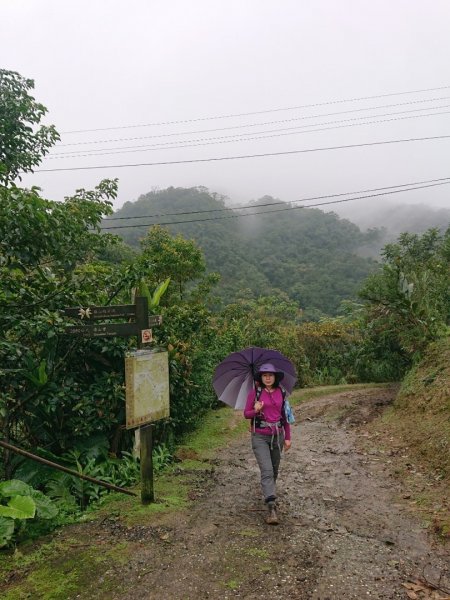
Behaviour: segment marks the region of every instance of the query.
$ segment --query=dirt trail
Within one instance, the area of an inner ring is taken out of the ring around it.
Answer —
[[[165,517],[163,522],[134,530],[118,527],[113,520],[104,522],[102,533],[112,545],[124,538],[136,545],[134,557],[118,571],[108,572],[79,598],[148,599],[246,598],[253,599],[286,598],[320,600],[423,598],[445,598],[446,594],[419,583],[414,587],[411,581],[427,581],[443,590],[450,590],[450,549],[431,539],[421,524],[409,511],[399,483],[391,476],[392,466],[385,457],[363,450],[364,424],[392,400],[393,392],[384,388],[346,392],[307,402],[297,409],[297,424],[293,429],[293,447],[284,458],[278,486],[281,523],[277,528],[264,524],[265,510],[261,502],[258,473],[247,436],[240,437],[221,453],[220,459],[197,481],[197,498],[191,510],[180,515]]]

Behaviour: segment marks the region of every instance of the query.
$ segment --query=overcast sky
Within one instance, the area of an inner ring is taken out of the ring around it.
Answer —
[[[191,0],[0,0],[0,68],[12,69],[35,80],[35,97],[50,109],[45,122],[55,124],[63,139],[39,168],[54,169],[106,165],[110,168],[36,173],[23,179],[25,185],[41,185],[47,198],[58,200],[81,187],[92,188],[104,177],[119,177],[118,207],[155,188],[203,186],[229,197],[231,202],[247,202],[267,194],[288,201],[309,197],[450,177],[450,138],[229,160],[120,168],[116,165],[168,162],[285,152],[412,138],[450,135],[450,2],[446,0]],[[389,202],[422,202],[431,206],[450,207],[450,185],[393,195]],[[352,202],[360,205],[381,201],[376,198]],[[372,96],[368,100],[339,101]],[[67,158],[55,155],[72,152]]]

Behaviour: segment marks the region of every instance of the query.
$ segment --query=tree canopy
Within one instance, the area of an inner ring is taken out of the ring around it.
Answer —
[[[37,102],[29,92],[34,88],[34,81],[23,77],[17,72],[0,69],[0,184],[5,185],[12,182],[19,177],[21,172],[31,172],[35,166],[39,165],[43,157],[55,142],[59,139],[59,135],[53,125],[49,126],[39,125],[47,110],[43,104]]]

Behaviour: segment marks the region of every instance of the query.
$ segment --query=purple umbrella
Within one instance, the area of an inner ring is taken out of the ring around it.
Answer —
[[[288,393],[291,393],[297,379],[296,371],[291,361],[278,351],[256,347],[250,347],[241,351],[230,354],[216,367],[213,379],[213,385],[219,400],[237,409],[244,409],[247,396],[254,385],[254,379],[259,367],[266,363],[271,363],[278,369],[283,372],[284,376],[281,383]]]

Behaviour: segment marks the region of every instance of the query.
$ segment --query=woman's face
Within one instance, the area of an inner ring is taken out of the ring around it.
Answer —
[[[273,386],[275,382],[275,374],[273,373],[267,372],[269,373],[262,373],[262,382],[264,386],[269,387]]]

